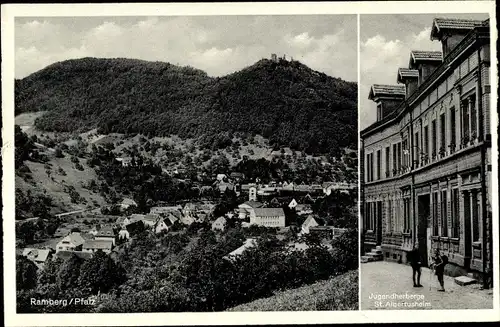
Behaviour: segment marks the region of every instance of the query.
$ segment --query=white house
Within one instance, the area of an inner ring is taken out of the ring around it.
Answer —
[[[227,221],[225,217],[222,216],[218,218],[212,223],[212,230],[217,230],[224,231]]]
[[[95,240],[104,240],[111,241],[114,247],[115,243],[115,235],[114,231],[111,226],[110,226],[105,225],[101,227],[98,233],[98,234],[95,235]]]
[[[120,203],[120,207],[122,210],[126,210],[127,209],[131,206],[137,206],[137,203],[132,199],[128,198],[124,198],[122,202]]]
[[[298,204],[296,200],[294,199],[292,199],[288,206],[291,210],[292,209],[295,208]]]
[[[318,222],[316,221],[312,215],[309,215],[302,225],[300,234],[308,234],[309,232],[309,228],[319,226]]]
[[[238,211],[239,217],[240,219],[244,219],[247,217],[249,217],[255,208],[259,208],[263,206],[263,204],[259,202],[255,201],[248,201],[238,205]]]
[[[168,233],[169,228],[166,221],[164,219],[160,218],[158,218],[154,226],[154,230],[156,234],[158,234],[164,231],[167,231]]]
[[[227,179],[227,175],[225,174],[217,174],[216,178],[218,182],[219,181],[223,181]]]
[[[43,269],[45,263],[51,258],[51,254],[52,254],[50,249],[42,249],[28,248],[24,248],[23,251],[22,255],[28,259],[35,263],[35,264],[38,268]]]
[[[113,241],[109,240],[87,240],[83,245],[82,252],[94,253],[99,250],[103,251],[104,253],[109,254],[111,251],[113,247]]]
[[[253,212],[250,215],[250,224],[255,224],[260,226],[271,227],[285,227],[285,216],[284,212],[282,208],[254,208]]]
[[[85,242],[85,241],[79,232],[72,232],[57,243],[56,248],[56,253],[60,251],[77,251],[81,250],[82,246]]]
[[[226,256],[223,258],[230,260],[235,260],[233,259],[239,256],[244,252],[249,249],[257,246],[257,240],[254,238],[250,238],[246,240],[243,245],[231,252]]]

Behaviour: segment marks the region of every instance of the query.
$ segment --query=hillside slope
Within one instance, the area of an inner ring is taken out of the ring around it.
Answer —
[[[86,58],[55,63],[15,83],[15,102],[16,114],[33,111],[48,111],[36,120],[37,127],[47,131],[75,131],[82,132],[99,127],[100,132],[139,133],[150,136],[166,136],[174,134],[184,138],[199,138],[206,142],[224,132],[230,135],[237,132],[262,135],[270,140],[273,146],[287,146],[311,153],[327,153],[333,148],[350,146],[355,148],[357,136],[357,87],[355,83],[348,82],[314,71],[297,61],[281,61],[277,63],[264,59],[238,72],[219,78],[209,77],[205,72],[189,67],[178,67],[168,63],[123,59],[107,59]]]
[[[358,310],[358,285],[358,270],[353,270],[345,274],[312,284],[289,290],[278,292],[271,297],[257,300],[234,307],[226,311],[315,311],[326,310],[330,311],[347,310]]]

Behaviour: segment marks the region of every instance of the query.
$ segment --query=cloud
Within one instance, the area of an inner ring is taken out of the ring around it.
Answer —
[[[336,77],[352,80],[357,79],[356,58],[356,17],[342,16],[320,17],[302,16],[278,17],[264,16],[219,16],[215,17],[189,16],[182,17],[106,18],[35,18],[16,21],[15,38],[15,73],[17,78],[22,78],[56,61],[88,56],[108,58],[122,57],[156,61],[163,61],[181,65],[188,65],[205,70],[210,76],[220,76],[239,70],[263,58],[269,58],[271,53],[284,54],[302,61],[312,68]]]
[[[388,39],[383,35],[378,34],[368,38],[360,44],[360,66],[361,71],[360,92],[360,124],[361,130],[376,121],[376,107],[374,103],[367,99],[370,88],[372,84],[397,84],[397,69],[401,67],[407,67],[411,50],[430,50],[432,51],[441,50],[441,44],[436,41],[432,42],[430,39],[430,28],[426,28],[415,34],[409,34],[408,36],[398,39]]]

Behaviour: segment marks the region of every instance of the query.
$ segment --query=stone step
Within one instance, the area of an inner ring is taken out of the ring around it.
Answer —
[[[383,254],[383,251],[381,250],[375,250],[373,249],[372,248],[371,253],[379,254]]]
[[[382,247],[381,246],[377,246],[376,245],[375,250],[380,251],[382,251]]]
[[[360,262],[363,263],[367,263],[371,260],[366,256],[361,256]]]
[[[477,282],[476,280],[467,276],[459,276],[454,279],[455,283],[461,286],[465,286],[471,284],[473,284]]]
[[[381,254],[367,253],[366,256],[372,261],[378,261],[383,260],[383,256]]]

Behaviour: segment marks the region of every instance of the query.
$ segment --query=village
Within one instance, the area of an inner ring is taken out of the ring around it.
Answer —
[[[323,241],[328,247],[329,241],[345,232],[346,228],[329,225],[313,211],[312,205],[317,199],[329,196],[333,191],[348,195],[356,189],[356,184],[327,182],[320,185],[297,185],[292,182],[262,184],[257,182],[249,184],[238,184],[243,177],[241,173],[231,173],[229,177],[225,174],[217,174],[213,187],[221,193],[233,192],[241,199],[247,199],[235,208],[220,216],[214,216],[217,203],[210,200],[191,201],[181,204],[164,204],[151,207],[148,214],[135,213],[127,214],[137,207],[137,203],[131,198],[125,198],[119,203],[120,215],[103,215],[101,209],[83,210],[58,214],[57,218],[69,222],[61,224],[54,234],[51,240],[18,250],[41,270],[47,261],[57,258],[67,259],[74,254],[83,259],[89,259],[99,250],[111,256],[118,246],[131,241],[137,235],[145,231],[154,234],[177,233],[185,229],[207,227],[218,233],[223,233],[228,227],[237,225],[242,228],[263,227],[273,230],[279,235],[290,233],[296,235],[296,241],[289,244],[297,249],[307,249],[306,237],[312,237]],[[257,245],[255,238],[248,238],[241,246],[228,253],[225,258],[230,259],[241,254],[247,249]],[[291,216],[297,217],[292,225],[289,220]]]

